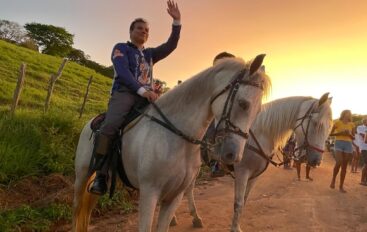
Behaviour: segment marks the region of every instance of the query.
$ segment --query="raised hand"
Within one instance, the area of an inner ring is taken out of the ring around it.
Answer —
[[[172,0],[168,0],[167,3],[167,11],[170,16],[175,20],[180,20],[181,18],[180,10],[179,9],[177,3],[176,3]]]

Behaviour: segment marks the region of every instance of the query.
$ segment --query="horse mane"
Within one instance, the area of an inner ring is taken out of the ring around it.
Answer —
[[[267,103],[262,106],[262,111],[258,115],[255,120],[251,128],[254,132],[258,134],[265,133],[270,137],[274,139],[274,147],[280,147],[284,146],[290,136],[291,136],[292,132],[291,128],[295,125],[300,108],[301,104],[307,101],[312,100],[317,101],[319,100],[309,97],[298,96],[294,97],[290,97],[278,99],[271,102]],[[283,128],[287,128],[286,130]]]
[[[223,61],[216,65],[208,68],[197,74],[170,90],[157,100],[157,104],[168,113],[181,111],[183,106],[191,103],[191,101],[204,93],[211,91],[213,96],[213,88],[215,93],[219,91],[232,80],[237,73],[244,68],[249,69],[251,62],[245,63],[243,59],[239,58],[225,58]],[[265,72],[259,70],[251,77],[251,81],[262,83],[264,91],[263,96],[268,96],[271,88],[271,84],[270,79]],[[244,79],[248,80],[250,79],[247,75]],[[204,101],[208,101],[211,99],[204,99]],[[213,85],[217,82],[217,86]]]

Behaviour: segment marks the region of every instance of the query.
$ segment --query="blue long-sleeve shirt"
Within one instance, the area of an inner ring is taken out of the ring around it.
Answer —
[[[111,92],[119,89],[124,86],[133,91],[136,92],[142,87],[146,89],[151,89],[152,83],[152,68],[155,63],[169,55],[177,46],[180,35],[181,25],[172,25],[172,30],[168,41],[157,47],[140,50],[133,44],[129,42],[125,43],[119,43],[115,45],[112,51],[111,58],[115,73]]]

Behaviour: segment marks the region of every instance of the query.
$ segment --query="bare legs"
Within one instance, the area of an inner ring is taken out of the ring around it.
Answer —
[[[297,161],[296,164],[297,176],[297,178],[300,182],[301,178],[300,174],[301,170],[301,162]],[[310,177],[310,172],[311,166],[307,164],[306,165],[306,179],[310,180],[308,181],[313,181],[313,178]]]
[[[364,166],[362,170],[361,180],[361,184],[363,185],[367,185],[367,164],[364,164]]]
[[[301,180],[300,174],[301,168],[301,162],[297,161],[296,164],[297,176],[298,180]]]
[[[361,150],[361,156],[363,163],[363,165],[361,177],[361,183],[362,185],[366,185],[367,187],[367,150]]]
[[[353,156],[351,166],[351,171],[352,173],[356,173],[357,171],[359,160],[360,156],[360,152],[357,150],[353,152]]]
[[[311,167],[308,163],[306,166],[306,179],[310,180],[308,181],[313,181],[313,178],[310,177],[310,171]]]
[[[340,178],[340,183],[339,188],[340,192],[346,193],[345,189],[344,188],[344,182],[346,174],[347,167],[349,159],[349,158],[351,154],[342,152],[340,151],[336,151],[335,153],[336,163],[334,167],[332,180],[330,186],[330,188],[334,189],[335,188],[335,184],[336,178],[338,174],[340,169],[341,169]]]

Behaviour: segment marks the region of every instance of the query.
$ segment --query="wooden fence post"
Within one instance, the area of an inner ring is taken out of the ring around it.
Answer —
[[[18,80],[16,88],[14,91],[13,100],[11,107],[10,114],[13,115],[14,115],[16,108],[18,104],[21,92],[23,87],[25,76],[26,64],[24,63],[22,63],[20,67]]]
[[[59,77],[60,77],[68,59],[66,58],[64,58],[63,61],[60,66],[58,71],[56,75],[51,74],[50,80],[49,83],[48,91],[45,104],[44,112],[47,112],[49,108],[50,103],[52,94],[54,87],[55,83]]]
[[[92,82],[93,76],[91,76],[88,82],[87,88],[86,91],[83,102],[82,106],[80,110],[80,113],[79,118],[81,118],[84,111],[85,105],[88,97],[90,86]]]

